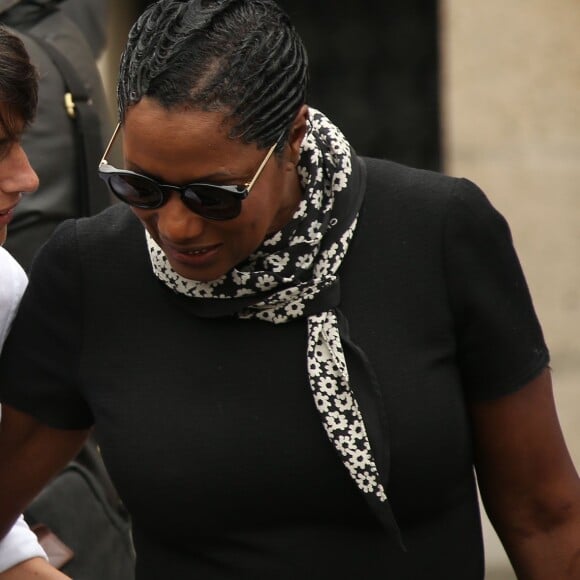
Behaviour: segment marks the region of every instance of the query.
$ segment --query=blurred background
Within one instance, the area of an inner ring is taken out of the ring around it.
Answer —
[[[551,350],[556,395],[561,421],[575,464],[580,467],[580,341],[577,333],[580,326],[580,226],[580,35],[580,3],[576,0],[393,0],[368,0],[363,3],[340,0],[281,0],[306,42],[311,61],[312,80],[309,103],[325,111],[343,130],[360,154],[391,158],[404,163],[466,177],[478,183],[510,223],[514,239]],[[109,5],[108,49],[100,64],[114,112],[114,85],[119,56],[129,25],[149,1],[127,0]],[[487,580],[511,580],[515,579],[497,538],[486,521]]]

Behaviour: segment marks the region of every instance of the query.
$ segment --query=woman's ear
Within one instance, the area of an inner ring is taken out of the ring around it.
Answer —
[[[307,105],[302,105],[293,122],[289,133],[288,142],[291,160],[294,165],[297,165],[300,157],[300,148],[305,135],[308,129],[309,110]]]

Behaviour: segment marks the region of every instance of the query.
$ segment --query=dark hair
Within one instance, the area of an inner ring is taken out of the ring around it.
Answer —
[[[307,55],[303,44],[285,12],[272,0],[159,0],[146,10],[132,28],[121,61],[118,89],[119,116],[122,123],[128,108],[145,96],[153,98],[166,108],[181,107],[224,112],[226,119],[232,123],[231,137],[263,147],[271,146],[284,132],[282,143],[297,113],[305,101],[307,78]]]
[[[38,96],[38,78],[36,68],[31,64],[29,56],[21,40],[0,25],[0,102],[3,106],[3,111],[0,117],[0,123],[8,138],[15,138],[19,121],[29,124],[34,118],[36,111]]]

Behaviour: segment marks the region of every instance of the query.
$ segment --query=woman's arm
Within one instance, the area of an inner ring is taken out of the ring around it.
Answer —
[[[65,580],[69,577],[50,565],[43,558],[32,558],[13,567],[0,574],[0,580]]]
[[[51,478],[59,472],[79,451],[89,432],[88,430],[71,430],[55,429],[41,423],[32,417],[3,404],[0,429],[0,538],[4,537],[17,518]]]
[[[557,416],[553,397],[550,372],[547,368],[536,378],[517,392],[491,401],[475,403],[471,407],[475,445],[477,477],[484,505],[520,580],[580,579],[580,481],[565,444]]]

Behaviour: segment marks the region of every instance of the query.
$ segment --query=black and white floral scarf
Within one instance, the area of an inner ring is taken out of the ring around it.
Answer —
[[[389,511],[385,490],[378,471],[360,409],[349,382],[349,375],[342,343],[337,307],[338,272],[355,230],[363,193],[360,188],[348,188],[353,176],[353,155],[349,144],[338,128],[323,114],[311,108],[309,129],[302,144],[298,170],[304,194],[303,198],[291,221],[280,231],[266,239],[256,252],[235,268],[215,281],[199,282],[183,278],[172,269],[164,253],[148,234],[147,239],[153,270],[159,279],[177,293],[209,302],[231,301],[231,312],[241,319],[255,318],[274,324],[283,324],[293,319],[306,317],[308,330],[307,357],[308,376],[315,404],[321,416],[324,428],[356,485],[373,506],[382,504]],[[382,520],[393,522],[390,515]]]

